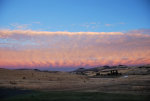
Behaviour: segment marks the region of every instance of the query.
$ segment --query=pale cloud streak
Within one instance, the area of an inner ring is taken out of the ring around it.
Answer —
[[[105,24],[105,26],[110,27],[108,26],[112,26],[112,24]]]
[[[0,67],[6,67],[10,66],[15,67],[51,67],[73,67],[86,66],[111,65],[115,65],[120,64],[131,65],[146,64],[150,63],[150,38],[149,31],[143,32],[146,30],[140,31],[142,30],[131,31],[126,33],[118,32],[52,32],[44,31],[22,30],[0,30],[0,43],[8,43],[6,44],[0,45]]]
[[[28,28],[32,25],[30,24],[24,24],[14,23],[9,25],[11,26],[9,27],[13,27],[13,29],[22,30],[30,29]]]
[[[60,31],[56,32],[52,32],[44,31],[39,31],[25,30],[0,30],[0,37],[4,37],[16,35],[24,35],[29,36],[36,35],[34,36],[39,35],[68,35],[66,36],[70,35],[68,36],[77,35],[123,35],[123,33],[121,32],[58,32]]]
[[[31,22],[34,24],[41,24],[41,22]]]

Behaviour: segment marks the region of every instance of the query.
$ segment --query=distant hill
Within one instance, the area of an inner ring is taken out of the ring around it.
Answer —
[[[105,66],[96,67],[85,69],[87,68],[79,68],[73,71],[74,72],[79,72],[92,71],[96,72],[99,71],[106,69],[111,69],[124,68],[128,68],[128,66],[124,65],[113,66],[109,66],[105,65]]]
[[[112,70],[117,70],[118,73],[118,70],[120,74],[129,75],[137,75],[150,74],[150,65],[148,64],[149,65],[137,66],[128,66],[124,65],[112,66],[106,66],[108,65],[104,66],[96,67],[85,69],[87,68],[79,68],[73,71],[73,73],[77,74],[90,75],[88,74],[92,75],[90,74],[97,75],[97,73],[103,72],[106,71],[104,72],[108,71],[108,75],[110,71],[110,74]]]

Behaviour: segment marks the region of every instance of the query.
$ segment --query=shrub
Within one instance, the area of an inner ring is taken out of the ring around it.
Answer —
[[[24,79],[26,79],[26,77],[21,78]]]
[[[9,83],[14,85],[17,84],[16,81],[10,81]]]

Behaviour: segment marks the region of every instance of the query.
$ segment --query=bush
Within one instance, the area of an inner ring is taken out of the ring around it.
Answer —
[[[17,84],[16,81],[10,81],[9,83],[14,85]]]
[[[24,79],[26,79],[26,77],[21,78]]]

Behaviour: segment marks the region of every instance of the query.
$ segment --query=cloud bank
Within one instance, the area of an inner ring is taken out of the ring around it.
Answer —
[[[90,67],[104,65],[116,65],[120,64],[131,65],[150,64],[150,30],[146,30],[136,30],[125,33],[121,32],[50,32],[44,31],[22,30],[0,30],[0,67],[25,68],[26,67],[33,68],[37,67],[41,68],[62,67]]]

